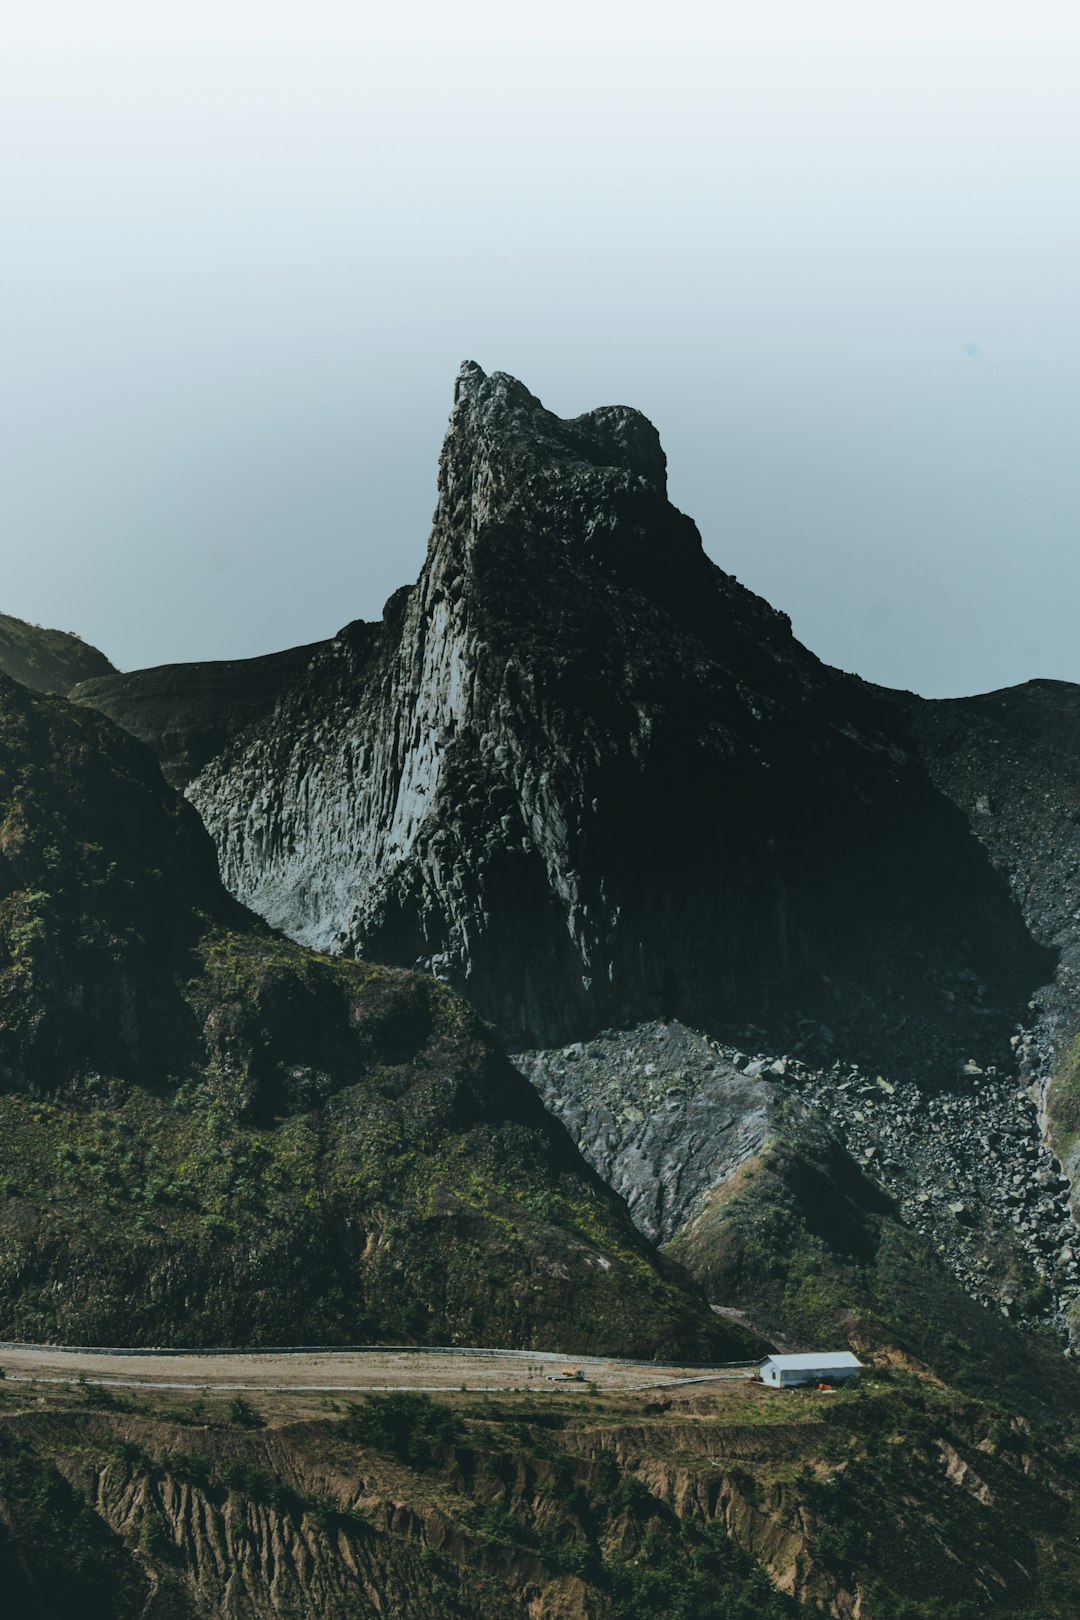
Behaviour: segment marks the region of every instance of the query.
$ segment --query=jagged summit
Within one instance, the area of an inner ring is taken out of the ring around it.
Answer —
[[[500,401],[513,407],[543,409],[542,403],[517,379],[508,373],[499,370],[489,375],[476,361],[466,360],[461,363],[455,384],[453,400],[455,417],[459,410]]]
[[[460,435],[484,433],[487,438],[486,452],[523,448],[517,441],[522,439],[529,454],[538,459],[619,471],[642,480],[662,498],[666,493],[666,459],[656,428],[640,411],[621,405],[601,406],[572,419],[561,419],[552,412],[515,377],[500,371],[487,375],[474,361],[463,362],[455,387],[454,404],[444,457]]]
[[[642,594],[704,636],[744,639],[744,657],[753,663],[775,634],[788,641],[786,617],[743,590],[707,558],[695,523],[666,499],[666,458],[656,429],[642,413],[622,405],[601,406],[572,419],[561,419],[515,378],[501,371],[488,375],[471,360],[462,367],[439,464],[438,499],[425,572],[419,584],[459,590],[467,568],[484,573],[498,565],[505,571],[507,590],[531,572],[555,568],[564,578],[544,586],[565,599],[567,571],[579,568]],[[743,607],[736,618],[724,597],[733,587]]]
[[[741,1075],[813,1074],[876,1175],[903,1199],[914,1192],[890,1118],[900,1098],[964,1093],[927,1151],[937,1181],[917,1188],[920,1229],[938,1233],[967,1287],[978,1272],[967,1186],[975,1158],[997,1153],[996,1125],[971,1146],[969,1094],[984,1083],[1007,1094],[1015,1049],[1025,1085],[1049,1075],[1053,1048],[1066,1060],[1048,1106],[1055,1148],[1039,1166],[1018,1226],[1037,1267],[1070,1266],[1071,1241],[1031,1213],[1055,1205],[1058,1167],[1080,1159],[1080,1046],[1070,1048],[1080,984],[1078,932],[1080,689],[1047,683],[936,705],[829,670],[793,637],[789,619],[708,560],[693,522],[667,501],[656,430],[637,412],[610,406],[562,421],[515,379],[468,363],[461,374],[439,468],[438,501],[427,557],[417,582],[393,594],[379,624],[352,623],[290,676],[273,706],[215,750],[187,790],[214,839],[228,887],[294,938],[351,956],[421,967],[466,992],[516,1051],[534,1047],[548,1105],[580,1127],[595,1165],[662,1217],[681,1215],[718,1163],[703,1135],[711,1102],[727,1121],[731,1076],[701,1080],[665,1036],[659,1065],[634,1030],[683,1026],[711,1037]],[[622,1054],[635,1054],[655,1118],[645,1124]],[[157,737],[162,756],[192,758],[188,745]],[[594,1048],[614,1052],[608,1077]]]

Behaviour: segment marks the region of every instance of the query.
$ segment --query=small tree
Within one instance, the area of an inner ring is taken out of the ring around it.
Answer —
[[[164,1519],[157,1510],[150,1508],[143,1517],[139,1538],[139,1548],[141,1553],[149,1558],[158,1559],[165,1557],[172,1551],[172,1545]]]
[[[455,1443],[461,1433],[461,1423],[452,1409],[422,1393],[397,1391],[367,1397],[363,1404],[350,1404],[344,1425],[349,1437],[361,1444],[414,1466],[430,1466],[437,1451]]]
[[[231,1400],[228,1409],[228,1416],[230,1423],[246,1428],[259,1428],[264,1426],[264,1420],[255,1408],[242,1396],[238,1395]]]

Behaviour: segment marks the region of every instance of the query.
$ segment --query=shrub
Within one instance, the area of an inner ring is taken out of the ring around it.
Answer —
[[[140,1530],[139,1545],[140,1552],[150,1558],[158,1559],[167,1556],[173,1549],[166,1525],[160,1513],[151,1508],[144,1516]]]
[[[366,1398],[362,1404],[350,1404],[343,1426],[351,1440],[414,1466],[430,1466],[439,1451],[452,1444],[461,1436],[461,1423],[452,1409],[424,1394],[401,1391]]]
[[[242,1396],[238,1395],[230,1401],[228,1409],[228,1419],[231,1424],[246,1428],[259,1428],[264,1426],[264,1420],[255,1408]]]
[[[327,1492],[311,1492],[298,1502],[299,1507],[324,1526],[333,1522],[340,1514],[339,1503]]]
[[[221,1472],[221,1482],[228,1488],[257,1501],[269,1501],[275,1482],[272,1476],[265,1470],[242,1460],[234,1460],[227,1464]]]
[[[108,1449],[130,1471],[148,1473],[153,1469],[153,1462],[142,1446],[119,1437],[109,1442]]]
[[[713,1522],[699,1532],[685,1525],[670,1526],[665,1532],[656,1524],[647,1532],[636,1559],[614,1558],[605,1563],[604,1573],[611,1595],[614,1620],[637,1620],[647,1614],[657,1620],[795,1620],[796,1605],[776,1590],[755,1560],[730,1540],[722,1526]]]
[[[182,1451],[167,1451],[162,1456],[160,1465],[162,1470],[177,1480],[205,1488],[209,1483],[209,1476],[207,1464],[204,1458]]]

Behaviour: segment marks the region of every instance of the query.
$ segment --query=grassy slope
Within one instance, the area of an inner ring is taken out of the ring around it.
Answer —
[[[1077,1146],[1080,1141],[1080,1034],[1072,1040],[1059,1064],[1048,1091],[1047,1104],[1050,1141],[1062,1165],[1075,1168],[1077,1161]]]
[[[744,1308],[760,1331],[778,1334],[800,1349],[828,1343],[887,1348],[931,1368],[948,1381],[985,1399],[1005,1399],[1035,1419],[1074,1411],[1080,1398],[1080,1377],[1062,1357],[1058,1341],[1021,1332],[964,1293],[921,1238],[897,1219],[888,1200],[834,1142],[803,1118],[791,1116],[774,1139],[711,1198],[702,1212],[667,1248],[701,1281],[710,1298]]]
[[[0,613],[0,671],[33,688],[67,693],[77,682],[114,673],[113,666],[105,655],[73,633],[44,628]]]
[[[496,1048],[468,1007],[428,977],[318,957],[272,934],[220,890],[210,846],[194,814],[164,783],[148,752],[100,716],[0,683],[0,1336],[90,1342],[336,1342],[378,1339],[473,1342],[706,1356],[740,1353],[741,1340],[718,1325],[695,1290],[655,1256]]]

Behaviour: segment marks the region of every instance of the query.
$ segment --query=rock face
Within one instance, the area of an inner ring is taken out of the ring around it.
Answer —
[[[115,673],[113,666],[105,655],[72,633],[43,628],[0,613],[0,671],[28,686],[39,690],[66,693],[78,682]]]
[[[655,1255],[465,1004],[430,976],[315,956],[270,931],[221,889],[210,841],[191,808],[165,784],[150,752],[99,714],[0,677],[0,1338],[95,1344],[461,1342],[705,1356],[738,1352],[745,1338],[717,1321],[685,1276]]]
[[[656,1016],[714,1028],[726,1018],[768,1017],[790,1044],[799,1013],[865,1062],[948,1063],[974,1039],[1005,1038],[1031,984],[1049,976],[1004,882],[952,804],[936,790],[909,745],[906,715],[885,696],[822,665],[793,638],[788,620],[708,561],[693,523],[666,501],[664,456],[653,427],[635,411],[613,406],[562,422],[512,378],[464,366],[440,465],[438,506],[427,560],[417,585],[390,598],[381,625],[354,624],[315,655],[267,722],[251,727],[208,764],[187,789],[217,844],[226,885],[273,923],[306,943],[429,968],[466,993],[515,1047],[548,1046]],[[988,986],[978,1020],[944,999],[944,980],[964,968]]]

